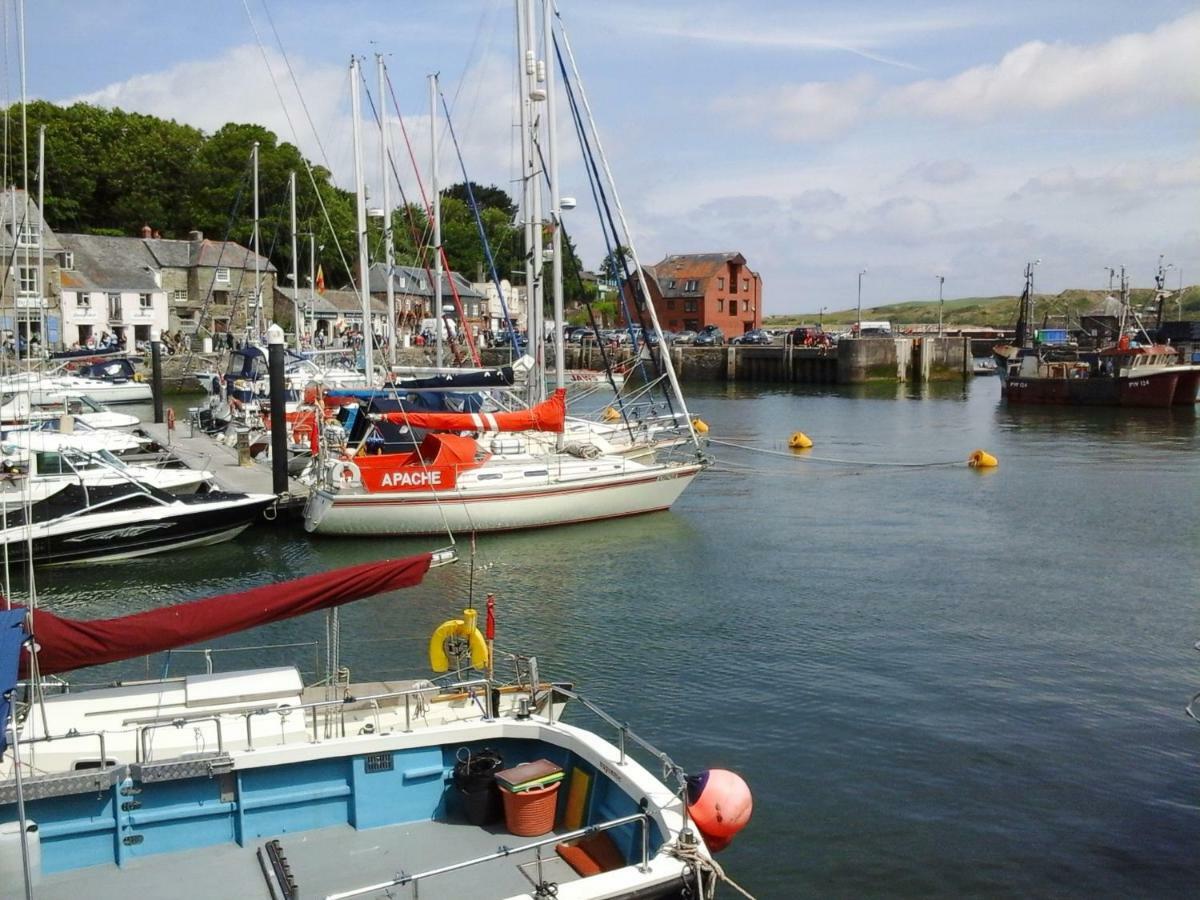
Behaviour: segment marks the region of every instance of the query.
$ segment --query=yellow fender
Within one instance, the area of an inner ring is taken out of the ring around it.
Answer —
[[[447,672],[450,668],[450,661],[446,652],[446,642],[455,639],[466,640],[469,645],[471,663],[474,668],[482,670],[487,667],[489,656],[486,641],[476,625],[478,611],[474,609],[464,609],[462,619],[453,619],[443,622],[432,634],[429,645],[429,658],[431,669],[435,672]]]

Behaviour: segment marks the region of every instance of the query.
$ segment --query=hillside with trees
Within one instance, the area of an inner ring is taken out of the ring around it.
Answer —
[[[288,174],[296,171],[298,231],[315,234],[327,285],[348,284],[356,255],[354,194],[333,184],[329,170],[312,164],[310,176],[300,150],[260,125],[228,123],[211,135],[172,120],[79,103],[64,107],[39,100],[26,106],[31,190],[36,196],[36,137],[39,126],[46,125],[45,217],[51,229],[62,232],[138,236],[145,225],[165,238],[185,239],[195,229],[215,240],[227,239],[250,245],[253,212],[251,149],[259,141],[260,247],[282,274],[292,271]],[[464,183],[442,190],[442,235],[450,267],[473,281],[492,278]],[[522,230],[515,224],[516,204],[501,187],[471,184],[499,277],[521,282],[523,269]],[[410,198],[392,214],[398,264],[421,265],[433,232],[419,198]],[[19,131],[21,108],[15,105],[8,110],[9,131],[4,165],[7,183],[21,186],[24,167]],[[585,292],[577,275],[581,265],[569,237],[564,242],[564,284],[568,300],[582,299]],[[383,259],[381,220],[368,221],[371,260]],[[300,271],[308,271],[309,252],[307,238],[300,238]]]

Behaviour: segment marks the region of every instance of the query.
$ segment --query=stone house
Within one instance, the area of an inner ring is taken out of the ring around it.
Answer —
[[[62,308],[60,271],[64,261],[70,263],[70,255],[54,232],[47,226],[36,203],[23,190],[11,188],[0,194],[0,252],[4,260],[4,277],[0,300],[0,332],[18,334],[28,339],[36,336],[45,347],[58,347],[62,341]]]
[[[647,284],[661,327],[671,331],[691,330],[699,331],[710,325],[718,326],[727,338],[761,327],[762,317],[762,278],[747,266],[745,257],[737,252],[714,253],[670,255],[655,265],[644,267]],[[625,299],[636,321],[634,304],[643,309],[645,300],[641,297],[640,285],[635,280],[624,285]],[[618,318],[624,323],[624,309],[618,309]]]

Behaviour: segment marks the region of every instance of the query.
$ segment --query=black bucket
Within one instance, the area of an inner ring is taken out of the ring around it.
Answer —
[[[458,758],[453,771],[453,782],[467,820],[470,824],[479,826],[496,823],[502,819],[503,814],[500,795],[495,782],[495,773],[503,769],[503,758],[497,750],[487,748],[474,752],[462,747],[458,753]]]

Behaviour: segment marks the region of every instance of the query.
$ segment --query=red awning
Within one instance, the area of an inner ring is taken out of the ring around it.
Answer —
[[[495,413],[443,413],[397,412],[384,414],[382,418],[394,424],[432,430],[451,431],[496,431],[505,432],[528,431],[563,432],[566,410],[566,389],[559,389],[545,401],[526,410]]]
[[[196,643],[318,610],[333,607],[390,590],[410,587],[420,583],[431,564],[431,553],[408,558],[357,565],[230,594],[219,595],[121,617],[90,621],[68,619],[40,610],[33,611],[33,633],[38,649],[39,672],[46,675],[122,660]],[[22,655],[21,676],[28,677],[28,656]]]

